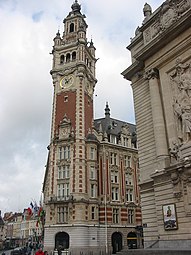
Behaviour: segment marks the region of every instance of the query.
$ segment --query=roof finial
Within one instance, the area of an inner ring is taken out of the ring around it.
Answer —
[[[109,107],[108,102],[106,102],[105,115],[106,116],[110,116],[110,111]]]
[[[75,0],[75,1],[72,5],[71,7],[74,13],[75,12],[80,12],[81,8],[81,7],[77,0]]]

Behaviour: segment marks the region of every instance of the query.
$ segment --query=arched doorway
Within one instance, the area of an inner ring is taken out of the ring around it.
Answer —
[[[112,246],[113,250],[112,254],[116,254],[115,253],[120,251],[121,249],[122,251],[122,234],[119,232],[114,232],[112,235]]]
[[[127,245],[129,249],[136,249],[137,247],[137,237],[136,233],[131,231],[131,232],[128,233],[127,238]]]
[[[64,232],[60,232],[56,234],[55,239],[55,249],[57,249],[59,254],[61,254],[61,251],[64,250],[68,249],[69,247],[69,237],[68,233]]]

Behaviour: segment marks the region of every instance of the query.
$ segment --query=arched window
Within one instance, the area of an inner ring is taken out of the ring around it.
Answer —
[[[76,52],[73,52],[72,55],[72,61],[76,60]]]
[[[64,59],[65,59],[64,55],[61,55],[60,58],[60,64],[63,64],[64,63]]]
[[[66,61],[67,63],[70,62],[70,53],[67,53],[66,57]]]
[[[69,32],[74,32],[74,23],[71,23],[70,26]]]

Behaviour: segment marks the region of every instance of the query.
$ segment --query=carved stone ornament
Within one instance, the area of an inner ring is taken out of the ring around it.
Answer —
[[[181,148],[180,150],[181,146],[182,145],[178,142],[180,141],[172,141],[172,143],[169,149],[169,152],[171,164],[175,164],[181,160],[182,159]]]
[[[124,124],[126,125],[122,126],[121,131],[122,134],[126,135],[130,135],[130,128],[128,124]]]
[[[173,24],[175,22],[180,19],[180,18],[185,12],[191,8],[191,4],[190,0],[166,0],[161,6],[160,10],[158,14],[156,14],[155,21],[152,25],[143,32],[144,40],[145,44],[149,42],[154,38],[160,34]]]
[[[154,68],[151,69],[147,71],[146,72],[144,78],[148,80],[152,79],[156,79],[154,78],[158,79],[159,77],[159,73],[158,69]]]
[[[175,121],[177,132],[177,136],[179,140],[180,143],[186,143],[191,140],[191,64],[189,63],[184,63],[179,59],[177,59],[175,69],[173,73],[171,73],[170,78],[171,86],[173,97],[173,106]]]
[[[63,119],[60,123],[59,128],[59,139],[65,139],[69,137],[70,135],[71,137],[71,123],[70,119],[68,119],[66,115],[65,115]]]
[[[182,197],[184,203],[185,211],[187,215],[191,215],[191,175],[191,169],[190,165],[187,167],[182,167],[173,171],[171,174],[171,179],[173,186],[173,191],[174,197],[178,199],[179,201]]]

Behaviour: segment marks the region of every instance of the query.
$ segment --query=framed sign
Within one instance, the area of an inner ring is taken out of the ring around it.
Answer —
[[[176,209],[175,204],[165,204],[167,205],[163,205],[163,213],[164,229],[167,230],[174,230],[178,229],[177,217],[176,213]]]

